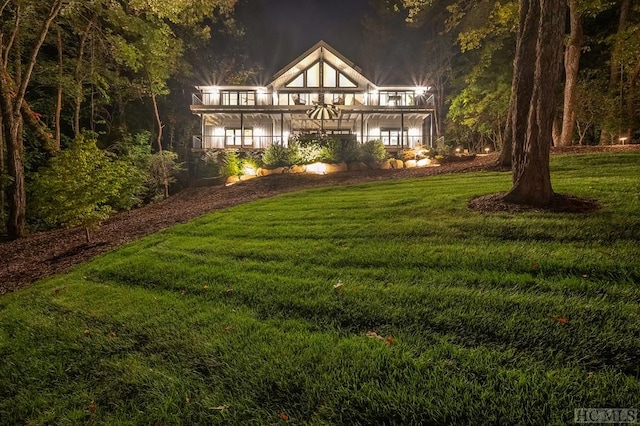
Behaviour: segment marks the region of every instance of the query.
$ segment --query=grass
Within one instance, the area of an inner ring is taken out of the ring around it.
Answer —
[[[150,236],[79,267],[69,274],[50,278],[0,300],[0,424],[115,424],[119,425],[240,424],[563,424],[572,422],[575,407],[640,407],[640,153],[561,156],[552,160],[554,190],[599,200],[603,209],[588,215],[529,213],[513,215],[470,212],[465,207],[470,197],[509,189],[509,173],[477,173],[319,189],[280,196],[221,211]]]

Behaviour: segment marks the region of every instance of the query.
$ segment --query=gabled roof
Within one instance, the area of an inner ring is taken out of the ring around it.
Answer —
[[[349,60],[325,42],[321,40],[275,74],[270,86],[276,89],[285,87],[295,78],[319,62],[327,63],[338,71],[339,75],[351,81],[355,87],[365,89],[374,88],[375,86],[372,82],[362,75],[362,70]],[[322,86],[322,81],[319,85]]]

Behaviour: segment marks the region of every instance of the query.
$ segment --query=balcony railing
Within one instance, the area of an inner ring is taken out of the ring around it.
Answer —
[[[411,91],[397,92],[380,91],[367,93],[327,93],[323,95],[326,103],[332,103],[339,106],[355,107],[360,106],[373,106],[394,108],[411,107],[418,107],[433,108],[435,104],[434,94],[415,94]],[[213,106],[232,107],[255,106],[312,106],[317,104],[322,97],[320,93],[290,93],[275,95],[273,93],[259,94],[255,97],[234,98],[233,102],[228,101],[229,97],[222,96],[218,93],[193,93],[192,98],[192,106]]]
[[[212,149],[216,150],[225,149],[264,149],[275,143],[281,143],[281,136],[259,136],[247,137],[243,144],[227,144],[226,141],[238,142],[231,138],[227,139],[223,136],[193,136],[192,148],[196,150],[201,150]],[[378,137],[371,135],[365,135],[364,140],[357,135],[352,134],[358,142],[374,140],[382,140],[386,149],[393,151],[406,148],[423,145],[429,145],[429,141],[423,140],[422,136],[405,136],[402,141],[398,140],[389,141],[384,138]],[[346,135],[335,134],[335,137],[339,138]]]

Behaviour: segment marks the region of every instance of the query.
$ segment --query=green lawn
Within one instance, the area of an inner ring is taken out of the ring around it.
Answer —
[[[640,407],[640,153],[562,156],[552,159],[554,190],[600,200],[601,211],[585,215],[530,213],[513,215],[472,213],[465,208],[470,197],[509,189],[509,173],[478,173],[317,189],[266,199],[219,212],[150,236],[64,274],[0,298],[0,424],[214,425],[219,424],[561,424],[573,422],[574,407]]]

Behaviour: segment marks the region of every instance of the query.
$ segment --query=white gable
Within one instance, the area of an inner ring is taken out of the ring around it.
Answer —
[[[276,74],[270,86],[276,91],[282,88],[288,89],[311,88],[356,89],[365,91],[375,87],[373,83],[363,76],[358,68],[324,42],[321,41],[314,46],[282,70]]]

